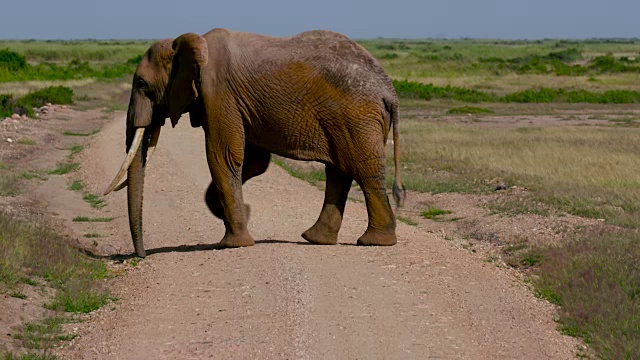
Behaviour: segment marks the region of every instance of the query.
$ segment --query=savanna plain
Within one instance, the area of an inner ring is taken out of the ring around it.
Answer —
[[[615,39],[514,41],[500,40],[414,40],[370,39],[358,41],[383,64],[401,98],[400,133],[402,176],[408,193],[405,206],[396,210],[399,222],[432,234],[473,261],[498,268],[513,277],[537,297],[554,305],[553,319],[559,333],[580,339],[574,355],[580,358],[633,359],[640,355],[640,162],[640,39]],[[0,41],[0,161],[0,280],[3,339],[4,359],[53,359],[76,338],[75,330],[103,311],[116,311],[121,301],[109,288],[149,262],[105,246],[113,216],[107,212],[108,202],[83,171],[83,154],[106,125],[125,115],[133,70],[151,41],[27,41]],[[297,162],[277,157],[272,161],[291,175],[323,189],[324,169],[317,164]],[[64,203],[75,203],[68,222],[46,206],[53,200],[42,195],[42,188],[65,189]],[[388,184],[391,188],[393,163],[392,146],[388,146]],[[358,186],[350,191],[351,204],[364,202]]]

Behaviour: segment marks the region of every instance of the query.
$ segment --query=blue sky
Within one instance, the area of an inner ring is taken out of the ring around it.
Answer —
[[[127,0],[5,0],[0,21],[0,39],[112,39],[129,39],[174,37],[185,32],[203,33],[215,27],[222,27],[277,36],[285,36],[312,29],[330,29],[357,38],[392,37],[398,38],[459,37],[517,39],[614,37],[640,37],[640,0],[441,0],[437,1],[415,0],[318,0],[310,2],[299,0],[220,0],[159,0],[149,1]]]

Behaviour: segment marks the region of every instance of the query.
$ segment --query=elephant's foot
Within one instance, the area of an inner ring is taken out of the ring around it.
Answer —
[[[307,230],[301,235],[304,239],[313,244],[322,245],[335,245],[337,242],[337,232],[330,231],[327,227],[319,223],[317,223]]]
[[[219,244],[226,248],[234,248],[251,246],[255,245],[255,241],[249,233],[248,231],[244,231],[243,233],[234,235],[227,233]]]
[[[389,233],[383,232],[379,232],[368,228],[366,232],[357,240],[357,246],[394,246],[397,242],[397,235],[393,232]]]

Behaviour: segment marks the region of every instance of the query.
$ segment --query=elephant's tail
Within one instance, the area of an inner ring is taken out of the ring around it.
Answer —
[[[385,101],[385,104],[390,115],[390,120],[393,131],[392,134],[395,170],[394,177],[394,182],[392,188],[392,194],[398,208],[399,207],[403,206],[406,195],[406,190],[400,179],[400,168],[399,129],[398,125],[399,119],[399,113],[398,102],[397,101]]]

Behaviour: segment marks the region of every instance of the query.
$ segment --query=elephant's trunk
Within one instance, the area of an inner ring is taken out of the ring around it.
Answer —
[[[137,256],[142,257],[146,257],[146,252],[143,244],[142,213],[145,168],[144,167],[144,161],[147,148],[146,141],[143,141],[143,145],[137,148],[134,155],[133,160],[128,168],[127,175],[127,185],[129,224],[134,247]]]
[[[136,111],[136,107],[137,103],[132,95],[132,100],[127,118],[126,142],[127,150],[127,155],[121,167],[116,176],[104,192],[104,196],[115,189],[117,191],[127,186],[129,222],[132,239],[136,254],[140,257],[145,257],[146,253],[143,244],[142,213],[144,182],[145,168],[146,164],[158,141],[162,124],[158,122],[140,126],[136,126],[136,119],[140,119],[139,113],[144,113],[143,118],[151,117],[151,111]],[[126,172],[128,178],[118,185],[117,185],[124,177]]]

